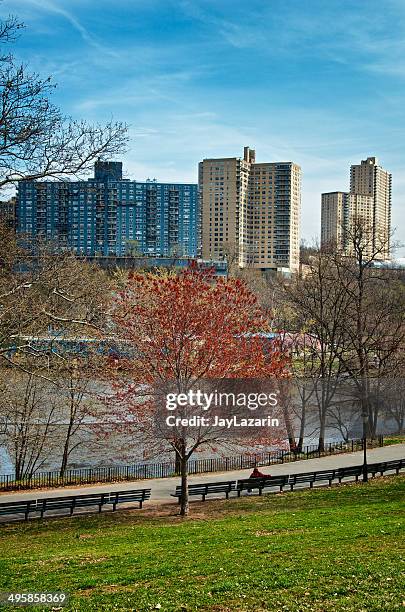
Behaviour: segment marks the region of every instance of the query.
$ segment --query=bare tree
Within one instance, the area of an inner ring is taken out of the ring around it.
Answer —
[[[308,243],[304,238],[300,244],[300,263],[305,265],[309,265],[312,257],[317,256],[319,250],[316,244],[312,244]]]
[[[52,344],[71,336],[84,335],[99,337],[104,333],[108,325],[107,310],[111,294],[110,283],[106,274],[98,268],[78,260],[71,253],[55,254],[51,246],[40,243],[28,245],[28,250],[18,244],[15,235],[9,230],[0,228],[0,238],[4,236],[4,241],[0,240],[0,260],[3,264],[0,268],[0,362],[15,363],[14,355],[16,350],[22,355],[36,356],[42,353],[38,347],[38,338],[50,338],[48,349],[52,351]]]
[[[0,188],[12,184],[19,180],[28,180],[74,176],[90,169],[97,158],[107,158],[123,150],[127,137],[127,128],[123,123],[110,121],[104,125],[91,125],[84,121],[66,117],[52,102],[50,97],[55,86],[50,77],[44,79],[36,74],[29,73],[26,66],[18,64],[10,53],[5,52],[0,59]],[[22,26],[15,17],[0,23],[0,43],[6,44],[14,40]]]
[[[305,437],[308,435],[308,425],[314,429],[311,434],[316,432],[316,424],[310,421],[312,414],[312,408],[317,398],[316,390],[319,379],[319,371],[318,346],[317,339],[309,334],[304,333],[299,335],[295,342],[297,353],[296,357],[291,359],[291,369],[292,379],[298,400],[298,405],[294,406],[299,423],[299,428],[298,441],[295,448],[297,452],[302,452]]]
[[[62,413],[61,418],[64,433],[62,437],[62,453],[60,471],[60,476],[63,477],[68,466],[69,459],[74,452],[86,441],[83,435],[87,427],[89,427],[89,417],[95,413],[94,406],[95,394],[92,388],[93,377],[90,369],[90,365],[83,357],[79,358],[76,357],[70,358],[65,359],[65,365],[58,378],[57,384],[61,394]]]
[[[5,446],[11,457],[14,465],[15,479],[31,478],[46,462],[55,449],[58,417],[57,402],[50,392],[49,385],[33,372],[29,374],[7,371],[7,380],[2,383],[2,396],[0,402],[0,412],[4,429],[3,437]]]
[[[238,245],[236,241],[229,241],[223,244],[223,258],[226,262],[227,266],[227,277],[237,275],[239,268],[239,249]]]
[[[336,282],[336,273],[332,265],[332,260],[328,254],[318,251],[317,255],[313,255],[309,261],[309,271],[305,278],[297,276],[293,283],[286,283],[285,290],[289,303],[295,314],[295,331],[307,338],[304,356],[305,360],[305,369],[302,374],[308,373],[312,380],[311,389],[306,391],[304,408],[306,407],[308,396],[315,397],[319,415],[319,449],[324,450],[326,428],[328,412],[333,402],[341,373],[341,364],[340,355],[343,349],[343,332],[342,321],[344,320],[347,306],[347,297],[343,287]]]
[[[337,275],[336,283],[346,295],[344,316],[341,322],[343,336],[344,350],[340,352],[340,363],[355,385],[363,423],[363,438],[376,437],[381,402],[375,401],[378,390],[376,380],[390,373],[392,366],[392,357],[402,351],[405,341],[405,322],[404,317],[405,305],[404,292],[396,278],[389,270],[377,270],[374,265],[386,252],[391,238],[383,235],[376,239],[375,232],[361,217],[354,219],[346,233],[346,240],[350,257],[336,251],[333,257],[333,265]]]
[[[3,43],[13,41],[15,40],[17,36],[19,31],[23,28],[23,24],[14,16],[9,16],[8,18],[0,22],[0,41]]]

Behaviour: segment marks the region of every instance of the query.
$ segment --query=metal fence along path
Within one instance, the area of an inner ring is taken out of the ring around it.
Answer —
[[[175,461],[157,463],[139,463],[131,465],[76,469],[68,470],[61,476],[59,471],[39,472],[17,481],[13,475],[0,475],[0,491],[11,491],[102,483],[119,482],[177,476]],[[243,469],[248,469],[258,466],[266,466],[300,460],[307,459],[360,450],[363,448],[363,440],[358,439],[347,441],[326,443],[323,451],[319,450],[318,445],[305,446],[301,452],[280,450],[265,453],[243,454],[236,456],[189,460],[189,474],[221,472]],[[377,439],[368,441],[368,447],[374,447],[383,446],[383,437],[379,435]]]

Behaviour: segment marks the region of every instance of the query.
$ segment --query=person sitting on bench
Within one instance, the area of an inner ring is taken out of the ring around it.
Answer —
[[[268,475],[264,474],[258,470],[259,469],[255,467],[252,472],[249,478],[271,478],[271,476],[269,473]]]
[[[264,474],[258,470],[259,469],[255,467],[249,477],[250,479],[257,478],[271,478],[271,476],[269,475]],[[247,489],[247,493],[250,494],[252,491],[252,489]]]

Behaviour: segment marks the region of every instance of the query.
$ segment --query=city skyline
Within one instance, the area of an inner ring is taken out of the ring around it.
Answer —
[[[208,157],[231,157],[247,143],[260,152],[260,158],[296,162],[303,168],[301,234],[307,241],[320,236],[321,192],[346,189],[346,168],[359,159],[375,156],[393,175],[392,226],[397,228],[394,240],[404,242],[405,156],[404,137],[405,66],[404,61],[405,6],[400,1],[386,1],[381,12],[381,3],[373,2],[349,7],[343,2],[334,0],[328,4],[315,0],[303,7],[294,3],[253,1],[248,8],[243,2],[138,2],[100,3],[72,0],[5,0],[0,6],[0,15],[14,13],[27,25],[13,47],[16,57],[44,76],[53,75],[58,85],[54,99],[68,115],[93,121],[115,118],[131,123],[130,149],[123,158],[129,177],[140,181],[156,177],[159,182],[197,182],[197,162]],[[404,247],[395,256],[405,256]]]

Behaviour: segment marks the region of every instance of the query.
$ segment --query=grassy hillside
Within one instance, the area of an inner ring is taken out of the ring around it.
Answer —
[[[192,516],[184,521],[173,515],[174,505],[152,512],[150,506],[141,511],[124,512],[4,525],[0,527],[0,590],[28,591],[65,590],[73,594],[68,610],[143,610],[180,611],[196,610],[235,611],[271,610],[283,612],[393,611],[403,609],[404,582],[400,577],[403,561],[405,478],[401,476],[375,480],[368,485],[347,485],[328,489],[192,504]]]

